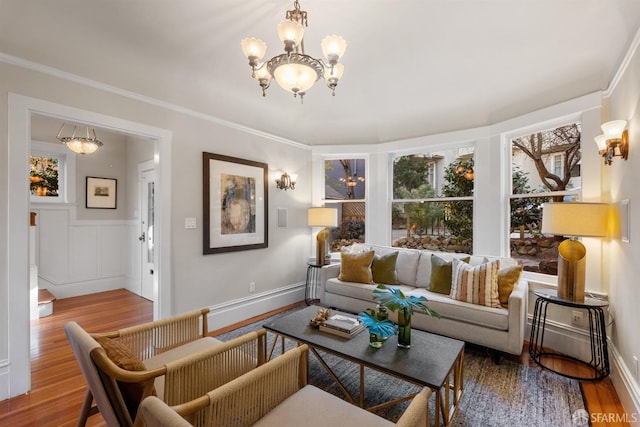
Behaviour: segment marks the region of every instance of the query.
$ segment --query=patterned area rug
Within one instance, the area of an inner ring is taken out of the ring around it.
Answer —
[[[465,349],[464,370],[464,394],[451,423],[453,427],[470,426],[522,426],[535,427],[560,426],[575,427],[572,416],[585,407],[583,396],[578,381],[566,378],[538,368],[525,366],[506,360],[499,365],[494,364],[489,353],[484,349],[467,345]],[[419,387],[373,370],[366,369],[365,380],[365,400],[367,407],[417,392]],[[355,398],[359,395],[359,372],[358,365],[328,354],[321,355]],[[342,391],[336,386],[319,362],[310,353],[309,364],[309,383],[344,399]],[[261,327],[272,319],[290,314],[291,310],[220,335],[218,339],[225,341]],[[409,403],[403,403],[375,412],[381,416],[395,423]],[[274,340],[273,334],[268,333],[268,346]],[[296,344],[288,340],[286,348],[291,348]],[[432,421],[434,404],[432,399],[430,407]],[[384,345],[395,345],[392,340]]]

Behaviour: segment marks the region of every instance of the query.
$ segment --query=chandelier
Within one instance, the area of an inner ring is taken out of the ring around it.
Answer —
[[[91,154],[104,144],[97,139],[95,129],[90,129],[86,126],[86,136],[77,136],[76,131],[78,126],[74,124],[72,135],[70,136],[61,136],[65,125],[64,122],[55,138],[64,144],[72,151],[79,154]],[[89,136],[91,131],[93,136]]]
[[[321,43],[322,51],[327,61],[316,59],[306,54],[304,48],[304,29],[307,25],[307,12],[300,10],[299,1],[294,0],[294,9],[286,12],[285,19],[278,24],[277,29],[279,37],[284,46],[285,53],[274,57],[264,62],[260,63],[266,52],[267,46],[264,41],[254,38],[246,38],[241,41],[242,50],[249,61],[252,71],[252,78],[258,80],[264,97],[273,77],[284,90],[293,93],[294,97],[300,96],[302,102],[305,94],[320,78],[324,79],[335,97],[335,89],[344,71],[344,66],[337,61],[345,54],[346,42],[342,37],[334,35],[325,37]]]

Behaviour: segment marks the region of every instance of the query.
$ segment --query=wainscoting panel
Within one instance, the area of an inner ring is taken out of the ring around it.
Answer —
[[[38,225],[37,252],[39,280],[39,287],[48,289],[58,298],[63,298],[127,287],[133,268],[130,264],[132,247],[131,240],[135,237],[131,234],[132,229],[128,221],[101,221],[97,220],[81,221],[75,219],[72,210],[73,206],[66,208],[57,206],[51,208],[41,207],[37,210],[39,221]]]
[[[67,210],[49,210],[41,209],[38,213],[38,238],[37,263],[40,276],[44,276],[50,281],[56,283],[64,283],[70,280],[69,273],[69,237],[68,216],[69,214]]]
[[[69,227],[69,246],[70,260],[69,265],[71,281],[84,281],[100,277],[100,267],[98,253],[98,226],[79,226],[79,227]]]

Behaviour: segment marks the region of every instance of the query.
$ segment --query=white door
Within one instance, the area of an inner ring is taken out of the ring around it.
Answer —
[[[140,191],[140,232],[139,239],[140,243],[141,265],[141,296],[154,302],[154,281],[155,255],[154,244],[156,237],[154,234],[154,204],[155,172],[152,168],[152,170],[144,170],[139,173]]]

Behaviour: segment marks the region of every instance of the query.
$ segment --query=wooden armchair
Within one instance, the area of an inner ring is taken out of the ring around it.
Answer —
[[[166,426],[186,426],[190,425],[205,426],[295,426],[304,425],[304,427],[342,425],[390,426],[394,424],[378,416],[344,401],[333,395],[307,384],[307,367],[308,349],[306,345],[302,345],[227,383],[199,398],[171,408],[154,397],[148,397],[143,401],[135,423],[135,427]],[[428,402],[432,391],[425,387],[414,398],[398,422],[398,426],[428,426]],[[184,418],[183,422],[171,413],[172,409]]]
[[[99,411],[109,426],[132,426],[140,401],[149,395],[156,395],[169,405],[176,405],[193,399],[265,363],[266,346],[265,331],[253,332],[224,343],[207,335],[207,308],[106,334],[89,334],[76,323],[71,321],[65,325],[65,332],[88,385],[77,426],[85,426],[88,417]],[[92,400],[97,404],[92,407]]]

